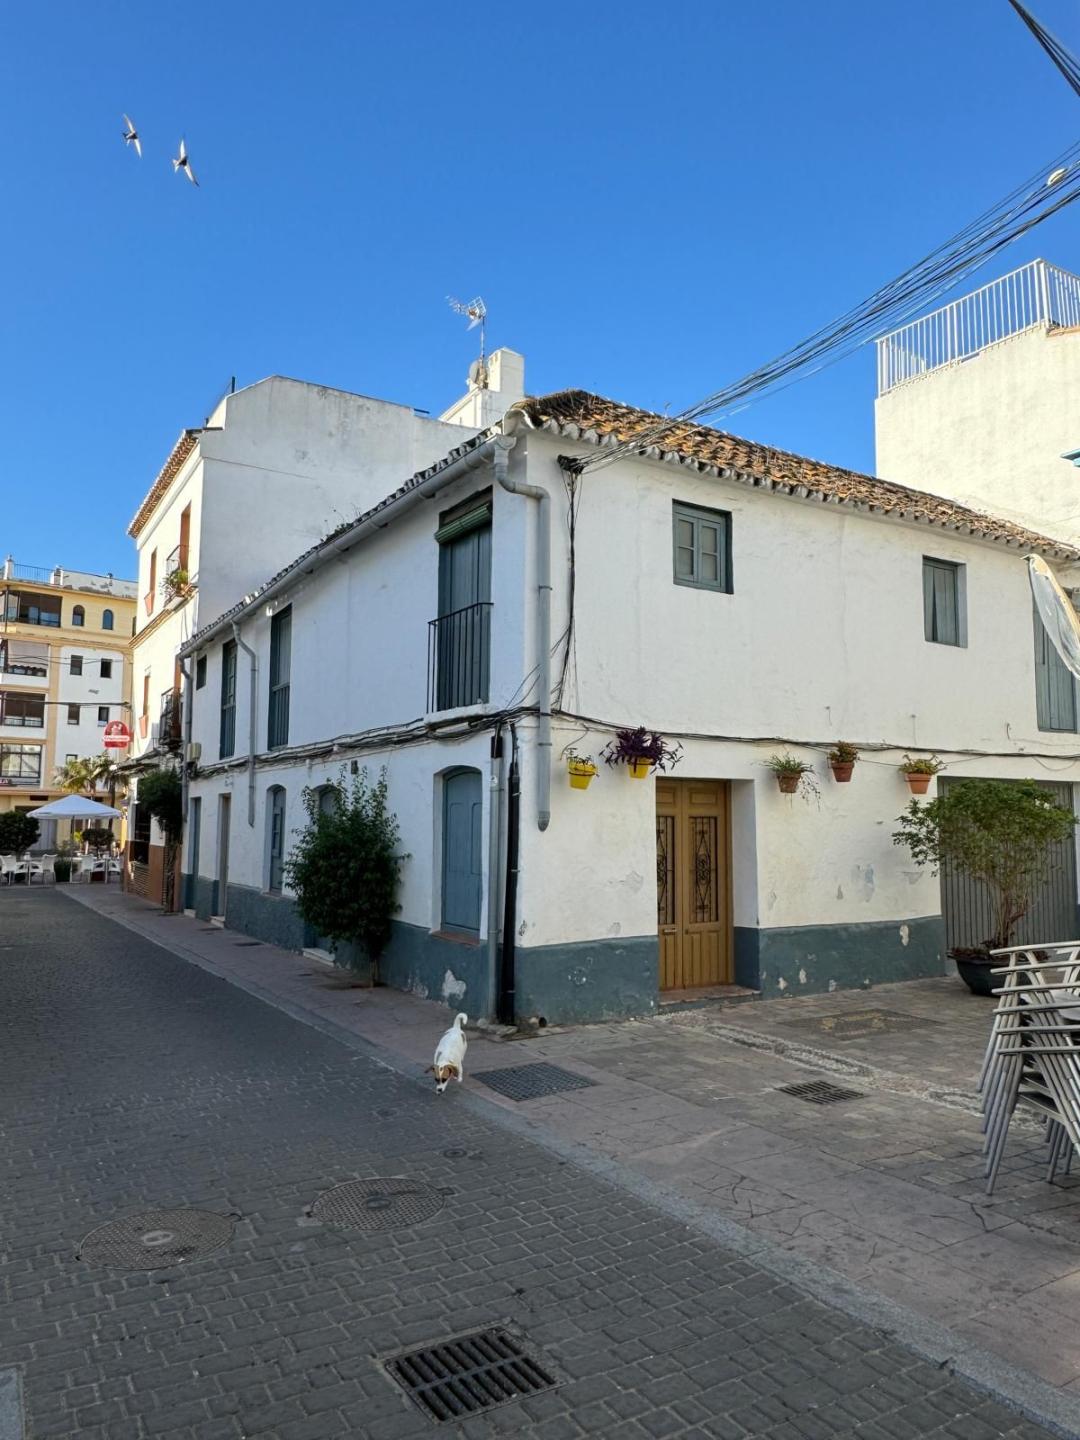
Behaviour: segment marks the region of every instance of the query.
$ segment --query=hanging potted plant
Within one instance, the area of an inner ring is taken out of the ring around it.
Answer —
[[[812,771],[812,767],[809,763],[799,760],[788,752],[772,755],[766,763],[775,776],[781,793],[788,794],[795,794],[808,773]]]
[[[571,748],[566,753],[571,788],[586,790],[598,772],[598,768],[594,762],[592,756],[581,756]]]
[[[922,757],[913,757],[905,753],[904,759],[898,768],[905,777],[912,795],[923,795],[927,793],[931,778],[946,767],[936,756]]]
[[[620,729],[600,753],[609,766],[625,764],[632,778],[642,780],[648,777],[652,770],[662,771],[677,764],[681,758],[681,745],[670,746],[660,733],[649,732],[643,726],[633,729]]]
[[[838,783],[846,783],[850,782],[855,764],[859,756],[859,750],[851,743],[840,741],[828,754],[828,761],[834,780]]]
[[[184,596],[190,586],[190,574],[185,568],[178,567],[166,575],[161,582],[160,589],[164,597],[168,600]]]

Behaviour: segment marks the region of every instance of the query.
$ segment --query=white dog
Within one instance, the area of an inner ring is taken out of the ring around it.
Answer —
[[[450,1079],[456,1077],[460,1084],[463,1078],[463,1066],[467,1045],[467,1040],[463,1028],[469,1019],[465,1013],[456,1014],[452,1027],[443,1034],[436,1048],[433,1063],[429,1069],[434,1072],[436,1083],[436,1093],[442,1094]]]

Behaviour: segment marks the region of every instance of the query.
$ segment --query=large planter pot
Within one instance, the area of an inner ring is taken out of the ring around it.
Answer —
[[[928,791],[931,778],[931,774],[914,772],[904,774],[912,795],[925,795]]]
[[[631,778],[638,780],[643,780],[648,778],[652,768],[651,762],[646,759],[634,759],[629,761],[628,768]]]
[[[832,762],[830,765],[834,780],[838,783],[847,783],[851,780],[854,768],[854,762]]]
[[[779,773],[776,777],[780,792],[786,794],[793,794],[797,792],[801,778],[801,774],[785,773]]]
[[[999,962],[989,956],[985,950],[969,948],[957,948],[949,951],[949,955],[954,961],[960,976],[973,994],[990,998],[999,979],[991,973]]]

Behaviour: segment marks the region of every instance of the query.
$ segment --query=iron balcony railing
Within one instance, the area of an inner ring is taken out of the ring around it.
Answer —
[[[180,694],[172,689],[162,694],[158,736],[158,743],[161,748],[169,750],[178,750],[182,739]]]
[[[428,681],[427,712],[440,711],[487,702],[489,693],[491,616],[493,607],[491,602],[478,602],[432,620],[428,628]]]
[[[1080,277],[1038,259],[877,340],[878,395],[883,395],[900,384],[970,357],[989,346],[1030,329],[1080,327]]]

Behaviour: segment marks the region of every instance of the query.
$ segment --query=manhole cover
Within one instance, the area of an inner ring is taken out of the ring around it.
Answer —
[[[826,1081],[810,1081],[779,1088],[781,1093],[818,1105],[826,1105],[854,1099],[864,1098],[864,1092],[838,1086]]]
[[[531,1064],[476,1073],[475,1078],[488,1087],[515,1101],[528,1100],[593,1086],[596,1082],[546,1062]]]
[[[838,1039],[864,1038],[878,1034],[892,1033],[938,1025],[942,1022],[923,1017],[880,1009],[869,1009],[783,1022],[786,1029],[798,1029],[806,1032]]]
[[[405,1179],[373,1179],[346,1182],[321,1194],[311,1207],[311,1217],[328,1224],[368,1231],[379,1231],[421,1223],[433,1217],[444,1205],[444,1196],[432,1187]]]
[[[442,1153],[445,1158],[452,1159],[458,1159],[467,1158],[468,1152],[465,1148],[453,1147],[444,1150]]]
[[[477,1414],[524,1396],[536,1394],[554,1387],[557,1382],[511,1335],[501,1329],[487,1329],[391,1358],[384,1363],[390,1375],[431,1419],[441,1422]]]
[[[143,1212],[100,1226],[85,1237],[77,1252],[77,1258],[87,1263],[134,1270],[163,1268],[209,1254],[225,1245],[232,1235],[234,1227],[232,1218],[211,1212],[188,1209],[160,1209]]]

